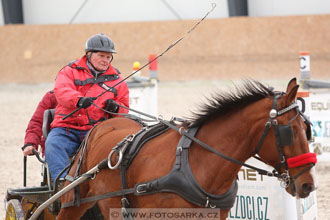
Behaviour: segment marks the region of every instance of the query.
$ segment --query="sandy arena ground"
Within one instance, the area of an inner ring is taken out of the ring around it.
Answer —
[[[5,196],[7,188],[23,187],[23,155],[21,149],[23,143],[26,126],[38,103],[46,91],[52,88],[52,84],[35,84],[31,85],[15,84],[2,84],[0,87],[0,103],[1,109],[0,120],[2,124],[0,128],[0,157],[1,165],[0,188],[0,220],[4,219],[5,215],[4,210],[4,204],[3,200]],[[203,100],[204,96],[208,96],[211,92],[217,89],[226,90],[231,83],[228,81],[191,81],[187,82],[160,82],[158,94],[159,98],[158,109],[159,114],[163,115],[165,119],[169,119],[173,116],[185,116],[189,115],[189,110],[193,110]],[[321,162],[316,165],[318,188],[317,194],[318,212],[318,219],[325,220],[330,218],[330,210],[327,206],[330,202],[330,162]],[[40,173],[41,171],[41,164],[33,157],[28,157],[28,177],[27,182],[28,186],[39,186],[41,179]],[[281,81],[267,81],[266,83],[273,86],[278,90],[283,90],[286,86],[288,78]]]

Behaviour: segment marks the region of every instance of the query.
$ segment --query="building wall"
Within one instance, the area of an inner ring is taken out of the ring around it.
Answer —
[[[206,19],[189,35],[159,59],[158,62],[160,80],[229,79],[239,79],[251,76],[260,79],[278,79],[299,77],[299,51],[309,51],[311,55],[311,77],[329,78],[330,60],[330,15],[315,15],[313,16],[262,17],[241,17],[217,19]],[[19,82],[23,83],[46,82],[54,81],[57,73],[62,67],[74,59],[80,58],[84,53],[84,44],[91,35],[98,33],[105,33],[113,39],[117,51],[113,63],[125,76],[131,73],[133,62],[138,61],[142,64],[147,63],[149,54],[160,54],[196,24],[196,20],[178,21],[134,22],[58,25],[7,25],[0,27],[0,57],[1,73],[0,82]],[[147,73],[147,68],[141,72]]]
[[[228,17],[228,7],[227,0],[140,0],[136,1],[128,0],[123,0],[119,1],[115,0],[56,0],[23,0],[23,12],[25,24],[60,24],[79,23],[122,22],[147,21],[156,21],[194,19],[201,18],[210,9],[213,2],[217,4],[214,12],[210,14],[209,18],[224,18]],[[315,14],[330,14],[330,1],[318,0],[248,0],[248,14],[253,17],[266,16],[310,15]]]
[[[80,23],[123,22],[146,21],[155,21],[197,19],[203,17],[210,8],[212,3],[218,4],[213,13],[209,14],[209,18],[225,18],[229,16],[228,7],[228,0],[137,0],[139,1],[123,0],[119,1],[115,0],[72,0],[68,1],[64,0],[21,0],[23,5],[23,12],[17,13],[23,13],[25,24],[61,24]],[[283,16],[306,15],[330,14],[330,2],[322,0],[266,0],[246,0],[248,4],[248,13],[250,17],[271,16]],[[0,3],[0,26],[4,24],[2,6]],[[238,0],[235,4],[240,4]]]
[[[248,8],[249,16],[278,16],[301,15],[324,14],[330,14],[330,1],[318,0],[260,0],[248,0]]]
[[[129,0],[88,0],[90,1],[82,0],[55,0],[23,0],[23,11],[25,24],[60,24],[79,23],[112,22],[145,21],[179,20],[184,19],[195,19],[203,17],[207,11],[211,9],[211,4],[214,2],[218,4],[214,11],[209,17],[214,18],[228,17],[227,2],[226,0],[168,0],[139,0],[135,1]],[[77,10],[79,12],[76,16]],[[81,10],[78,9],[82,6]]]

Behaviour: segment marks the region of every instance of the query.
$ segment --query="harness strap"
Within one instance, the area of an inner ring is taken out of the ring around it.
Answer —
[[[90,135],[96,126],[95,126],[91,128],[87,133],[85,137],[76,154],[73,158],[71,163],[71,167],[72,165],[75,160],[75,159],[81,150],[81,152],[80,157],[78,159],[77,166],[75,174],[73,178],[77,178],[79,175],[79,173],[83,158],[87,145],[88,140]]]
[[[208,145],[191,135],[187,132],[182,129],[179,129],[175,126],[174,126],[170,123],[164,120],[161,120],[161,123],[163,123],[167,125],[173,129],[177,131],[183,136],[185,136],[198,144],[207,150],[227,160],[237,164],[243,166],[256,170],[259,174],[264,175],[270,176],[281,177],[281,175],[276,173],[270,172],[266,170],[262,169],[256,167],[245,163],[235,159],[229,157],[217,151]]]
[[[131,188],[127,189],[124,189],[100,195],[84,198],[80,200],[80,204],[92,202],[99,200],[101,200],[114,197],[121,196],[134,193],[135,192],[135,188]],[[65,208],[67,207],[74,206],[75,205],[73,201],[69,202],[64,204],[62,204],[61,208]]]
[[[261,147],[268,132],[271,126],[271,119],[269,119],[266,124],[265,128],[261,137],[259,140],[258,144],[256,148],[255,152],[257,155]]]
[[[299,107],[300,106],[296,103],[292,104],[285,108],[278,111],[277,114],[279,116],[295,108]]]
[[[80,155],[78,159],[77,166],[74,176],[66,176],[65,179],[70,181],[72,182],[79,177],[79,173],[83,158],[84,155],[86,150],[87,144],[88,139],[91,133],[94,129],[97,126],[94,126],[89,130],[79,148],[78,149],[77,153],[74,156],[71,162],[70,167],[72,166],[73,162],[80,151],[81,151]],[[73,201],[72,201],[75,206],[79,207],[80,205],[81,198],[80,197],[80,187],[79,185],[74,188]]]
[[[293,180],[295,180],[296,179],[304,173],[308,171],[314,167],[316,165],[313,163],[308,167],[299,172],[296,176],[290,178]]]
[[[126,174],[127,168],[126,164],[121,164],[119,168],[120,170],[121,182],[122,186],[122,190],[127,190],[127,181]],[[125,193],[124,195],[123,193],[121,201],[122,203],[122,207],[123,209],[130,208],[130,203]]]
[[[284,166],[285,170],[288,170],[288,166],[284,155],[282,149],[281,151],[280,135],[278,123],[276,117],[274,118],[276,119],[272,119],[272,124],[274,128],[274,133],[277,150],[280,158],[280,167]],[[275,96],[272,109],[274,109],[276,112],[277,106],[277,102],[280,96],[281,95],[276,95],[278,96]],[[290,106],[280,111],[280,114],[284,114],[286,112],[290,110],[291,110]],[[279,115],[278,111],[276,115],[277,116]]]
[[[127,188],[127,177],[126,173],[128,168],[135,157],[144,144],[155,137],[158,136],[163,133],[169,129],[168,127],[154,125],[152,128],[144,127],[138,132],[134,135],[134,139],[130,141],[129,150],[128,152],[123,152],[124,155],[119,167],[120,171],[121,180],[122,186],[122,190],[126,190]],[[127,212],[127,210],[126,209],[131,207],[131,205],[126,195],[127,194],[123,194],[121,199],[122,205],[122,212]]]
[[[137,141],[134,141],[131,146],[128,153],[124,157],[123,163],[125,160],[128,168],[138,153],[141,149],[144,144],[154,138],[162,134],[168,130],[170,128],[167,126],[156,126],[155,124],[155,126],[144,131],[141,129],[142,130],[138,132],[138,135],[141,131],[141,134],[136,136]],[[145,134],[149,136],[146,137]]]
[[[280,135],[279,128],[277,122],[277,120],[275,120],[273,121],[274,133],[276,145],[280,159],[280,167],[284,166],[285,170],[289,169],[288,168],[288,166],[284,155],[282,149],[281,151]]]
[[[185,149],[189,148],[192,142],[192,140],[188,138],[181,138],[178,144],[177,151],[176,149],[176,154],[175,169],[179,170],[181,166],[182,158],[182,153],[183,149]],[[192,134],[190,135],[195,136],[199,128],[200,127],[196,127],[189,129],[189,134]]]

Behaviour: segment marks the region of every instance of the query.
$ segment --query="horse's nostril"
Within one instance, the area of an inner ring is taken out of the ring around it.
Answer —
[[[305,183],[302,185],[302,189],[305,194],[312,192],[315,188],[314,184],[312,183]]]

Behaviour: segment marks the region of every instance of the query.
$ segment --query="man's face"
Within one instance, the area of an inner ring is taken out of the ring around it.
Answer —
[[[112,53],[108,52],[94,52],[90,58],[90,61],[96,69],[97,70],[102,72],[103,71],[107,70],[112,57]]]

